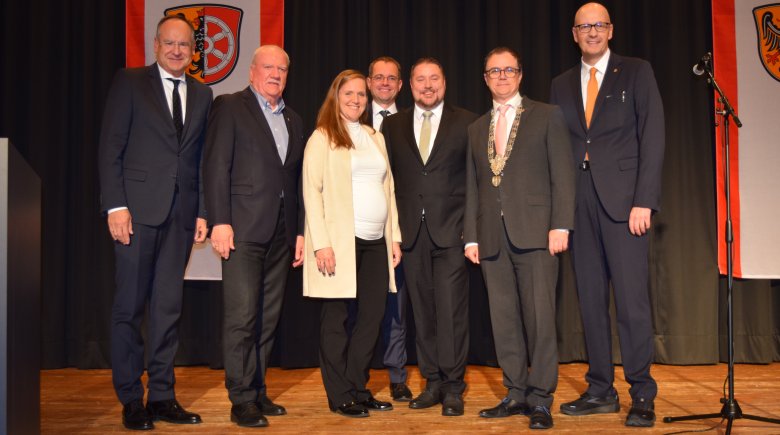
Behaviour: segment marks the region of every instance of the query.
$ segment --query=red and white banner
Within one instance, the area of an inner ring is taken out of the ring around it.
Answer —
[[[237,92],[247,86],[249,68],[254,50],[261,44],[272,44],[283,46],[284,36],[284,0],[234,0],[223,3],[192,3],[185,0],[126,0],[126,62],[128,67],[148,65],[154,62],[153,40],[156,32],[156,25],[163,16],[180,14],[192,24],[195,30],[196,40],[192,63],[188,73],[198,80],[213,87],[215,95]]]
[[[191,3],[184,0],[126,0],[126,63],[128,67],[148,65],[155,61],[153,42],[158,21],[164,16],[180,14],[190,21],[195,29],[196,41],[192,62],[188,72],[194,78],[212,87],[215,96],[240,91],[248,85],[249,69],[254,51],[260,45],[273,44],[283,47],[284,39],[284,0],[232,0],[228,3]],[[185,274],[185,279],[208,280],[221,280],[221,264],[218,256],[208,243],[193,246],[192,254]]]
[[[743,127],[738,129],[732,121],[730,128],[730,168],[731,210],[734,233],[734,276],[741,278],[780,278],[780,131],[780,119],[780,4],[757,0],[713,0],[713,61],[715,77],[742,121]],[[719,123],[716,132],[716,141],[718,228],[718,259],[720,272],[726,275],[725,217],[726,213],[724,169],[725,161],[723,124]]]

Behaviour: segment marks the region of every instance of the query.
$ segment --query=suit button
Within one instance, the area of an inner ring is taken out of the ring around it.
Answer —
[[[422,171],[422,175],[425,176],[429,175],[428,174],[427,171]]]
[[[590,138],[589,140],[588,138],[586,141],[587,144],[590,144],[591,142]]]

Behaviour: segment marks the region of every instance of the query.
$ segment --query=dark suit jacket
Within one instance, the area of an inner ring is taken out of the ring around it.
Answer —
[[[170,110],[167,104],[157,63],[146,67],[119,70],[109,91],[102,126],[98,159],[101,190],[101,210],[105,212],[113,208],[127,206],[134,222],[151,226],[162,224],[170,212],[176,186],[178,185],[180,206],[188,229],[194,228],[196,214],[205,218],[205,213],[199,193],[200,182],[200,166],[207,116],[212,100],[212,92],[209,87],[188,76],[186,110],[182,141],[178,141]]]
[[[280,193],[284,192],[285,223],[289,245],[294,246],[296,236],[303,233],[303,211],[301,203],[299,180],[305,142],[301,118],[290,107],[285,107],[284,116],[289,136],[287,155],[284,163],[280,160],[270,127],[252,90],[248,87],[242,91],[217,97],[209,119],[204,158],[204,190],[210,224],[232,224],[235,241],[266,243],[272,238],[276,225],[280,201]]]
[[[436,137],[427,163],[423,164],[415,138],[413,127],[413,107],[386,118],[382,127],[394,176],[396,199],[402,236],[402,248],[407,249],[414,244],[420,227],[423,208],[429,233],[434,243],[440,247],[451,247],[462,245],[463,217],[465,202],[465,189],[467,138],[466,127],[477,118],[477,114],[445,104]]]
[[[558,107],[533,101],[524,96],[522,102],[524,108],[512,152],[504,170],[504,175],[498,189],[491,182],[493,176],[488,159],[487,146],[491,112],[486,113],[468,127],[469,147],[467,170],[467,192],[464,242],[478,242],[480,259],[496,255],[502,243],[504,228],[512,244],[521,249],[546,248],[548,244],[548,234],[551,229],[574,229],[574,167],[569,140],[563,115]],[[504,226],[500,225],[502,210]]]
[[[645,207],[658,211],[660,207],[661,181],[665,138],[663,106],[651,66],[644,60],[621,56],[611,53],[607,68],[597,99],[590,128],[586,129],[581,88],[580,63],[553,80],[551,91],[551,103],[562,107],[570,133],[575,161],[581,162],[587,149],[594,184],[601,202],[610,217],[618,221],[627,221],[632,206]]]

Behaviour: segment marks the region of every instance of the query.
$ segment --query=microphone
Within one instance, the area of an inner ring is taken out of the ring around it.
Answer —
[[[712,53],[708,52],[700,59],[700,61],[693,65],[692,70],[694,74],[698,76],[702,76],[707,71],[711,68]]]

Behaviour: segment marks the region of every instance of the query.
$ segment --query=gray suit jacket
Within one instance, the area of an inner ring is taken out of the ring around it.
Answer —
[[[499,186],[495,188],[491,182],[493,176],[488,159],[487,147],[490,118],[490,111],[468,126],[469,149],[467,163],[467,183],[464,242],[478,242],[480,259],[497,255],[505,230],[513,246],[523,249],[546,248],[548,243],[548,234],[551,229],[573,229],[574,221],[575,169],[566,125],[560,108],[523,97],[524,107],[512,153],[504,169],[504,175]],[[500,225],[503,211],[504,225]]]

